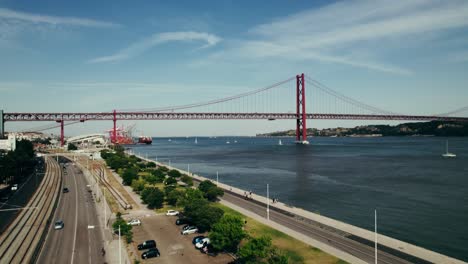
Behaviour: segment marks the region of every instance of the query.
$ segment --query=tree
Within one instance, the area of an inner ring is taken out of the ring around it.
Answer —
[[[181,177],[181,181],[185,183],[189,186],[193,186],[193,180],[190,176],[186,175],[184,175]]]
[[[271,250],[272,244],[271,237],[263,236],[258,238],[250,238],[248,242],[243,246],[239,250],[238,254],[241,263],[251,264],[258,263],[264,263],[262,259],[266,259]]]
[[[131,185],[131,184],[133,180],[138,178],[138,171],[134,168],[128,168],[126,169],[125,169],[122,176],[124,186],[125,185]]]
[[[198,189],[204,193],[204,197],[208,199],[210,201],[216,201],[216,200],[218,196],[222,196],[224,193],[224,192],[221,188],[217,187],[214,183],[209,180],[205,180],[199,184]]]
[[[128,241],[129,236],[131,239],[132,235],[132,226],[127,224],[125,220],[123,218],[122,220],[121,214],[119,211],[116,215],[116,220],[112,225],[113,229],[115,234],[118,234],[118,230],[120,225],[120,232],[121,236],[126,236]]]
[[[175,178],[171,177],[168,178],[164,181],[166,185],[170,185],[178,183],[177,182],[177,180]]]
[[[152,168],[156,167],[156,164],[153,162],[148,162],[147,164],[147,168]]]
[[[204,200],[203,194],[200,190],[196,189],[194,189],[188,188],[190,189],[186,189],[184,193],[178,202],[178,206],[185,207],[188,205],[193,203],[198,200]]]
[[[176,206],[178,201],[179,201],[184,194],[184,192],[179,190],[171,190],[166,196],[166,201],[169,205]]]
[[[177,178],[181,176],[181,173],[177,170],[171,170],[168,172],[168,176],[175,178]]]
[[[241,217],[229,214],[224,214],[218,222],[213,225],[209,236],[214,249],[221,251],[221,250],[225,250],[231,252],[236,252],[238,246],[240,242],[246,235],[243,229],[244,223],[243,219]]]
[[[209,231],[214,223],[218,222],[221,217],[223,216],[224,212],[222,209],[215,207],[210,206],[208,201],[204,199],[196,199],[184,206],[184,212],[186,217],[191,219],[201,232]]]
[[[162,208],[164,200],[164,194],[159,188],[148,186],[146,187],[145,187],[141,193],[141,197],[144,203],[148,205],[148,208],[152,209],[155,208]]]
[[[270,251],[268,259],[268,264],[288,264],[289,262],[289,257],[287,256],[278,249],[276,248],[274,248]]]
[[[143,180],[140,176],[140,178],[132,180],[131,186],[134,192],[139,193],[144,189],[146,182],[147,181]]]

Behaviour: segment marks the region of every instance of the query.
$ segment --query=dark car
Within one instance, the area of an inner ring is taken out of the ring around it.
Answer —
[[[64,188],[63,189],[63,193],[68,193],[69,191],[70,190],[66,187]]]
[[[142,259],[152,258],[155,257],[159,257],[160,255],[160,253],[158,249],[156,248],[152,248],[147,251],[143,253],[142,252],[141,258],[142,256]]]
[[[182,225],[191,224],[191,221],[189,219],[185,218],[180,218],[176,220],[175,224],[178,225]]]
[[[196,244],[205,238],[207,237],[200,235],[202,236],[197,236],[193,238],[192,243],[193,244],[195,245]]]
[[[156,248],[156,241],[154,240],[148,240],[138,245],[138,250],[150,249],[151,248]]]

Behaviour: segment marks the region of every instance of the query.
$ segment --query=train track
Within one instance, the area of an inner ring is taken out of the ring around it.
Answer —
[[[47,170],[45,176],[36,192],[27,205],[28,210],[23,210],[12,223],[0,238],[0,263],[29,263],[39,243],[43,233],[46,229],[50,217],[56,200],[59,194],[62,179],[60,166],[53,158],[45,157]]]

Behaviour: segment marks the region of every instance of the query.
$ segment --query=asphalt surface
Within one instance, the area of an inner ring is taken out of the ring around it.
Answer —
[[[104,259],[101,251],[103,247],[103,240],[96,212],[96,207],[92,192],[88,192],[87,182],[81,171],[71,163],[67,163],[66,168],[66,172],[63,177],[63,186],[69,189],[69,193],[61,193],[60,199],[55,213],[54,222],[59,219],[64,221],[64,228],[60,230],[54,230],[54,223],[52,223],[47,236],[37,263],[104,263]]]
[[[312,224],[305,221],[298,220],[292,216],[273,210],[270,203],[270,220],[282,225],[295,231],[348,253],[361,259],[369,263],[374,263],[374,248],[355,241],[322,225]],[[226,191],[222,199],[252,212],[266,219],[267,215],[266,210],[266,206],[234,194],[232,194]],[[378,253],[378,263],[393,264],[401,264],[414,263],[379,250]]]
[[[202,235],[207,235],[198,233],[187,235],[181,235],[180,233],[183,226],[175,226],[176,216],[156,215],[154,216],[150,216],[138,217],[142,222],[142,226],[133,226],[133,239],[132,248],[136,256],[132,257],[132,258],[141,260],[141,254],[146,250],[138,250],[136,246],[146,240],[155,240],[161,256],[156,258],[151,258],[146,260],[142,260],[142,263],[154,263],[177,264],[183,263],[186,264],[225,264],[230,262],[234,259],[227,254],[221,253],[216,256],[209,256],[196,249],[192,243],[193,236]]]

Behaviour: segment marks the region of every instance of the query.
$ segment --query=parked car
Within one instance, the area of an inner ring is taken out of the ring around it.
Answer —
[[[200,249],[200,253],[201,252],[210,256],[215,256],[219,253],[215,250],[214,250],[213,246],[210,244],[208,244],[208,245]]]
[[[186,230],[194,225],[187,224],[189,225],[185,225],[182,229],[182,230]]]
[[[192,244],[196,245],[194,244],[196,244],[205,238],[207,237],[201,235],[199,236],[195,236],[192,241]]]
[[[198,228],[194,226],[190,226],[186,229],[181,231],[181,234],[184,235],[192,234],[198,232]]]
[[[152,248],[147,251],[143,253],[142,252],[141,258],[144,259],[156,257],[159,257],[160,255],[160,253],[158,249],[156,248]]]
[[[156,241],[154,240],[148,240],[146,241],[145,241],[137,246],[138,250],[150,249],[151,248],[156,248]]]
[[[57,220],[54,225],[54,229],[59,230],[59,229],[63,229],[64,228],[64,224],[63,220]]]
[[[179,215],[179,211],[173,210],[168,210],[166,214],[168,216],[175,216]]]
[[[63,193],[68,193],[69,191],[70,190],[66,187],[63,188]]]
[[[185,218],[180,218],[176,220],[175,223],[177,225],[191,224],[191,221],[189,219]]]
[[[209,238],[205,238],[203,239],[197,243],[195,245],[196,248],[199,249],[200,249],[210,244],[210,240]]]
[[[137,226],[141,225],[141,221],[138,219],[132,219],[131,221],[127,222],[127,224],[133,226]]]
[[[16,191],[18,188],[18,184],[13,184],[12,188],[11,186],[11,191]]]

